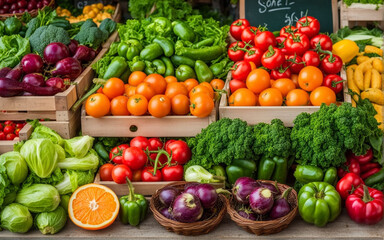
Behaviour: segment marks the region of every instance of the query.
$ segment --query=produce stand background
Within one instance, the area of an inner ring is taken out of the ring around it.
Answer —
[[[340,28],[347,26],[352,28],[355,24],[364,26],[368,22],[372,22],[376,21],[380,23],[381,28],[384,28],[384,5],[381,5],[377,11],[375,4],[353,4],[349,7],[341,1],[340,4]]]
[[[13,151],[13,145],[20,141],[27,140],[29,140],[28,139],[32,132],[31,126],[28,124],[27,124],[20,130],[19,135],[19,140],[5,141],[7,140],[0,141],[0,154],[7,153],[5,152]]]

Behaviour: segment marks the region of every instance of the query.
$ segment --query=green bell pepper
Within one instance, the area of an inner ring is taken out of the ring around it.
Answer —
[[[210,69],[215,77],[220,76],[223,72],[226,66],[229,61],[229,58],[226,58],[221,61],[210,66]]]
[[[22,24],[20,20],[15,17],[9,17],[11,18],[7,18],[4,22],[5,27],[5,31],[6,35],[9,35],[18,34],[22,27]]]
[[[213,78],[214,77],[212,72],[211,70],[206,63],[200,60],[197,60],[195,63],[195,70],[197,77],[197,78],[200,83],[205,82],[210,82]]]
[[[120,205],[120,219],[123,224],[128,224],[133,226],[137,226],[140,222],[144,220],[148,209],[148,203],[144,196],[140,194],[134,194],[134,189],[130,180],[127,177],[127,181],[129,189],[129,195],[123,196],[119,199]]]
[[[181,65],[186,65],[192,68],[194,68],[195,64],[195,60],[189,59],[191,58],[181,56],[173,55],[171,58],[172,63],[177,67],[179,67]]]
[[[257,165],[255,161],[251,160],[234,160],[231,164],[226,167],[226,173],[230,184],[234,184],[238,178],[243,177],[253,177],[254,172],[257,170]]]
[[[128,66],[127,61],[126,63],[125,58],[119,56],[115,56],[109,65],[103,77],[103,79],[105,79],[107,80],[113,77],[120,77],[126,70]]]
[[[178,81],[183,82],[188,79],[191,78],[192,78],[196,79],[196,75],[194,71],[190,66],[186,65],[181,65],[176,69],[176,73],[175,75]]]
[[[325,171],[324,176],[324,177],[323,181],[332,185],[335,186],[338,180],[337,173],[337,169],[335,167],[331,167],[326,170],[328,171]]]
[[[164,54],[164,52],[160,45],[157,43],[153,43],[148,45],[140,52],[140,58],[146,60],[151,61],[159,57]]]
[[[294,173],[294,177],[300,182],[305,184],[311,182],[319,182],[323,181],[324,174],[321,168],[315,166],[305,165],[298,165]]]
[[[299,191],[298,198],[299,212],[301,216],[306,222],[314,224],[319,227],[325,226],[328,222],[332,222],[338,217],[341,212],[341,198],[339,194],[333,186],[327,183],[323,182],[312,182],[303,186]]]
[[[164,76],[166,77],[169,76],[174,76],[175,74],[174,66],[173,65],[171,61],[168,57],[163,57],[165,56],[161,57],[161,59],[165,65],[166,69]]]
[[[267,180],[272,180],[277,181],[280,183],[285,183],[286,181],[288,170],[288,163],[287,159],[279,157],[267,158],[269,157],[264,157],[260,160],[259,164],[259,168],[257,177],[258,179]]]
[[[155,59],[152,63],[155,67],[156,71],[155,69],[155,72],[161,75],[164,75],[166,71],[166,67],[163,61],[159,59]]]
[[[196,37],[194,30],[189,26],[187,22],[179,21],[174,21],[173,23],[172,21],[173,30],[174,34],[180,38],[181,40],[185,40],[193,43],[195,41]]]
[[[145,61],[145,68],[144,70],[145,74],[149,75],[152,74],[156,73],[156,71],[155,67],[152,62],[148,61]]]
[[[137,56],[136,58],[135,56],[133,60],[128,62],[130,70],[133,72],[134,71],[143,71],[145,68],[146,67],[145,62],[140,59],[141,58]]]

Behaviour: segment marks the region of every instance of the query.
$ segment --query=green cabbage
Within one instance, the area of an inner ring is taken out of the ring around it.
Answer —
[[[56,209],[60,202],[60,196],[56,188],[50,185],[46,184],[34,184],[29,187],[23,188],[19,191],[16,197],[16,202],[21,204],[27,207],[30,211],[35,213],[52,211]]]
[[[64,209],[68,214],[68,211],[69,201],[71,196],[70,194],[68,195],[61,195],[61,199],[60,206],[64,208]]]
[[[70,193],[74,192],[77,188],[83,185],[93,182],[94,178],[94,172],[92,171],[75,171],[69,170],[64,174],[64,178],[63,181],[62,181],[56,185],[55,186],[58,191],[61,195]]]
[[[50,177],[51,173],[56,169],[58,160],[58,156],[55,145],[53,144],[51,140],[47,139],[33,139],[26,141],[20,150],[20,153],[25,160],[28,166],[38,177],[42,178],[46,178]]]
[[[30,139],[38,139],[42,138],[46,139],[50,139],[53,143],[58,144],[61,146],[63,146],[64,141],[62,137],[55,131],[51,129],[50,128],[40,124],[38,120],[34,120],[34,121],[28,123],[30,124],[34,127],[34,131],[32,133],[30,137]]]
[[[5,166],[7,170],[7,174],[12,183],[12,184],[17,185],[21,184],[26,178],[28,174],[28,167],[25,161],[18,151],[17,152],[11,151],[13,152],[8,152],[0,156],[0,164]]]
[[[99,164],[99,158],[95,150],[91,149],[83,158],[76,158],[74,157],[70,158],[66,158],[60,162],[59,161],[57,166],[62,169],[73,170],[87,171],[90,170],[96,170]]]
[[[42,234],[54,234],[58,232],[65,226],[67,219],[67,214],[63,207],[59,206],[54,211],[50,212],[44,212],[37,215],[36,214],[35,220],[35,224]]]
[[[29,232],[27,231],[32,227],[33,223],[33,219],[31,214],[28,210],[28,208],[20,204],[14,203],[13,203],[4,208],[4,209],[1,214],[1,226],[6,229],[12,232],[21,233]]]
[[[58,155],[58,161],[65,159],[66,156],[65,153],[64,149],[59,145],[57,144],[55,144],[56,151]]]
[[[92,147],[93,145],[94,138],[89,136],[78,136],[80,137],[71,138],[73,139],[64,140],[64,148],[65,150],[71,157],[82,158],[87,154]]]
[[[60,182],[64,179],[64,175],[60,169],[61,168],[56,168],[52,173],[50,177],[48,178],[42,178],[38,177],[34,172],[30,173],[22,185],[22,188],[28,187],[34,184],[44,184],[55,185]]]

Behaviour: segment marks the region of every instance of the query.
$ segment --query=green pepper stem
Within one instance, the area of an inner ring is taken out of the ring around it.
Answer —
[[[371,202],[369,201],[375,200],[370,196],[368,187],[365,185],[363,185],[364,193],[363,198],[362,200],[366,203]]]
[[[317,199],[323,199],[324,197],[324,190],[320,190],[322,191],[316,193],[315,196]]]
[[[135,199],[134,192],[134,188],[132,183],[128,177],[126,177],[126,179],[128,186],[129,191],[128,200],[130,201],[134,201]]]

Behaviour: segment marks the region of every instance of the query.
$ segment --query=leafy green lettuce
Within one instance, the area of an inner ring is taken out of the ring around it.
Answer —
[[[13,35],[9,36],[4,36],[0,37],[0,68],[8,67],[12,68],[16,66],[21,60],[23,56],[31,52],[30,48],[30,44],[28,40],[29,39],[25,39],[18,35]]]
[[[55,185],[56,189],[60,192],[58,193],[62,195],[64,194],[68,194],[73,192],[79,187],[86,184],[93,182],[94,178],[94,171],[77,171],[69,170],[64,174],[64,178],[62,181]]]

